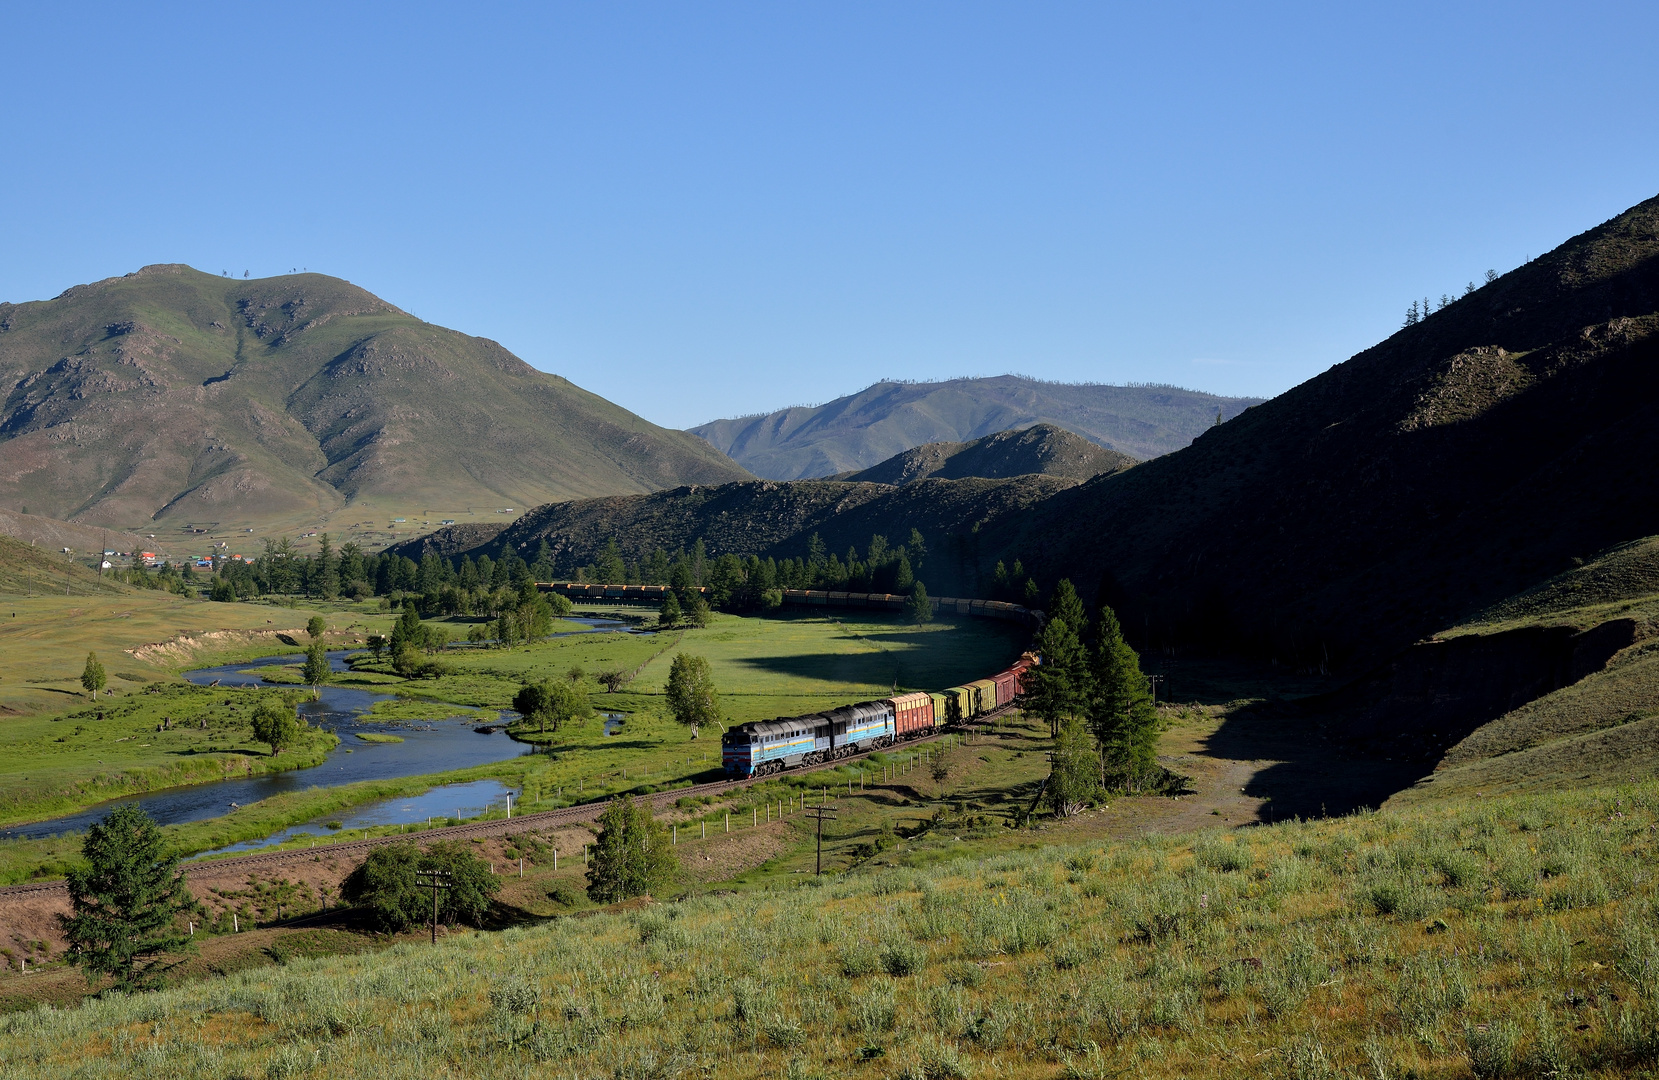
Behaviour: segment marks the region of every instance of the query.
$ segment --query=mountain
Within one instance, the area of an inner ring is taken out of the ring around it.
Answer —
[[[1021,515],[1075,482],[1034,474],[1007,479],[919,480],[902,486],[828,481],[748,481],[712,487],[686,487],[644,495],[569,501],[537,507],[499,532],[486,533],[455,525],[388,549],[418,561],[429,551],[446,558],[514,550],[531,561],[545,540],[551,548],[559,575],[591,563],[613,538],[626,561],[640,561],[659,547],[671,552],[703,539],[711,556],[729,553],[803,558],[815,532],[838,556],[852,546],[867,552],[872,535],[882,534],[894,544],[905,543],[913,527],[922,533],[931,553],[917,571],[935,593],[935,583],[973,581],[959,569],[973,564],[977,551],[967,542],[985,522]]]
[[[915,383],[884,382],[821,406],[792,408],[764,415],[715,421],[690,429],[758,476],[781,480],[823,477],[868,468],[900,452],[932,442],[961,442],[1039,423],[1054,424],[1107,448],[1143,460],[1180,450],[1215,423],[1216,417],[1231,418],[1262,399],[1221,397],[1167,386],[1118,386],[1052,383],[1012,375],[998,377]]]
[[[1132,467],[1136,459],[1097,445],[1052,424],[1045,423],[1022,429],[1001,432],[968,442],[930,443],[904,451],[868,469],[835,477],[840,480],[898,485],[925,478],[956,479],[971,477],[997,479],[1034,473],[1079,481]]]
[[[1070,575],[1085,596],[1103,595],[1146,646],[1212,645],[1247,650],[1297,667],[1363,666],[1618,544],[1659,533],[1659,500],[1652,495],[1659,469],[1659,199],[1649,200],[1443,308],[1311,380],[1203,434],[1190,448],[1057,493],[1026,515],[989,522],[978,538],[986,552],[1019,553],[1044,583]]]
[[[9,389],[0,410],[0,502],[79,523],[125,525],[313,520],[348,507],[521,507],[551,500],[744,479],[749,474],[697,437],[658,427],[556,376],[536,371],[495,342],[427,324],[348,282],[315,273],[248,281],[220,278],[180,265],[156,265],[126,276],[72,288],[51,301],[0,304],[0,378]]]

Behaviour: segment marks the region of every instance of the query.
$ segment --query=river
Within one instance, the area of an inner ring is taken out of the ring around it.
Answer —
[[[118,798],[62,817],[0,829],[3,838],[39,838],[81,831],[104,817],[115,804],[139,804],[157,823],[170,824],[210,819],[274,795],[366,781],[424,775],[496,762],[532,753],[535,749],[500,732],[478,733],[471,717],[431,722],[375,723],[362,719],[375,702],[396,696],[348,687],[322,686],[319,700],[302,703],[297,711],[308,723],[334,732],[342,739],[320,764],[311,767],[172,788]],[[267,684],[247,672],[261,667],[294,665],[300,657],[284,655],[186,671],[182,677],[198,685],[217,684],[231,691]],[[594,618],[566,619],[585,624],[585,629],[551,635],[557,637],[626,629],[626,623]],[[356,733],[394,733],[404,740],[396,743],[369,743],[355,738]],[[346,658],[358,649],[328,652],[332,671],[349,671]]]

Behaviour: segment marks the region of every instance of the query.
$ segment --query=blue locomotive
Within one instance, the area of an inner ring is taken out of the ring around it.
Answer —
[[[737,725],[722,735],[722,762],[727,776],[739,778],[775,773],[787,767],[816,764],[891,745],[895,739],[895,712],[891,699],[854,704],[817,714]]]

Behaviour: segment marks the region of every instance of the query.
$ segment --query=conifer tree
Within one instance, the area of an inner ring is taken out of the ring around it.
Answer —
[[[670,628],[676,625],[682,617],[682,609],[678,599],[671,589],[666,594],[659,610],[658,626],[666,628]]]
[[[325,532],[320,536],[319,551],[312,564],[313,585],[317,593],[325,599],[333,599],[338,595],[340,586],[339,564],[332,547],[329,534]]]
[[[1069,718],[1062,722],[1054,741],[1051,774],[1044,792],[1044,800],[1057,817],[1073,816],[1095,795],[1099,786],[1099,759],[1091,738],[1081,719]]]
[[[308,636],[315,641],[322,638],[326,632],[327,626],[325,618],[319,613],[311,617],[307,624],[306,629]]]
[[[1156,769],[1156,743],[1158,719],[1147,680],[1140,670],[1138,656],[1125,640],[1114,611],[1106,605],[1098,610],[1099,622],[1096,647],[1092,656],[1092,693],[1089,710],[1091,725],[1100,749],[1103,771],[1108,783],[1136,790]]]
[[[1051,736],[1057,737],[1064,721],[1079,714],[1087,699],[1089,673],[1086,652],[1075,630],[1062,617],[1049,617],[1036,640],[1041,663],[1028,672],[1024,680],[1026,709],[1049,724]]]
[[[106,672],[94,653],[89,651],[80,681],[91,697],[95,699],[98,692],[103,689],[106,684]]]
[[[191,947],[187,931],[176,925],[179,917],[196,907],[182,874],[177,872],[178,856],[165,850],[160,830],[146,812],[134,804],[122,804],[89,829],[81,847],[85,863],[66,874],[73,914],[58,917],[71,949],[69,960],[83,968],[90,985],[103,976],[111,976],[122,992],[150,988],[176,963],[162,963],[165,955],[185,952]]]
[[[933,618],[933,609],[924,584],[920,581],[916,581],[906,602],[905,611],[911,621],[919,625],[931,622]]]
[[[1048,616],[1064,619],[1081,641],[1087,639],[1088,621],[1082,604],[1070,579],[1061,579],[1055,587],[1049,601],[1047,612]]]

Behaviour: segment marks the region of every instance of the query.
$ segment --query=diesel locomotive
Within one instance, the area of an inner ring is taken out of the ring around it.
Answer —
[[[773,774],[787,768],[816,765],[933,733],[936,729],[981,717],[1013,701],[1023,690],[1022,679],[1029,668],[1040,662],[1034,653],[1026,653],[1011,667],[989,678],[936,692],[914,692],[797,717],[749,722],[732,727],[722,735],[722,762],[726,776],[737,779]]]

